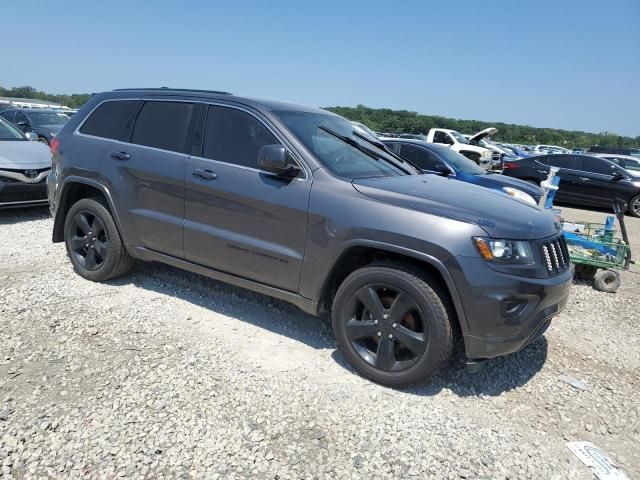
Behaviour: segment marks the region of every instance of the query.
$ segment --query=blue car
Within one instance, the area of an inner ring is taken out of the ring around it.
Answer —
[[[380,141],[392,152],[419,168],[425,173],[438,175],[496,190],[527,203],[534,204],[538,203],[543,192],[536,184],[498,174],[489,173],[474,162],[445,145],[435,144],[419,140],[400,138],[381,138]]]

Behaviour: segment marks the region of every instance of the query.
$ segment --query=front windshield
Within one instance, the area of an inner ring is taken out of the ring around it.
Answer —
[[[16,128],[0,117],[0,141],[5,141],[26,140],[23,134]]]
[[[478,175],[482,175],[486,174],[486,171],[471,160],[463,155],[449,148],[438,149],[438,154],[442,157],[457,170],[461,171],[463,173]]]
[[[469,140],[464,136],[458,132],[456,131],[450,131],[451,135],[460,143],[464,144],[468,144],[469,142]]]
[[[62,126],[71,118],[66,115],[62,113],[52,112],[38,112],[32,111],[28,113],[28,114],[33,125],[57,125]]]
[[[353,134],[354,126],[348,121],[341,117],[328,114],[285,110],[275,112],[284,123],[316,158],[333,173],[339,176],[352,179],[359,178],[384,177],[403,175],[409,174],[393,163],[394,159],[382,151],[378,153],[381,157],[390,159],[387,161],[370,155],[353,145],[347,143],[324,129],[349,138],[360,145],[367,146],[365,142]]]

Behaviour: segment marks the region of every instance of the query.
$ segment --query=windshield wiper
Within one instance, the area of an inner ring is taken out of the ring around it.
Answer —
[[[388,154],[394,158],[399,161],[407,164],[414,168],[418,174],[423,174],[422,170],[418,166],[412,162],[403,158],[396,154],[386,147],[384,143],[379,141],[375,141],[365,136],[354,130],[353,133],[356,136],[381,149]]]
[[[401,164],[393,159],[393,161],[387,158],[380,153],[365,146],[348,136],[340,134],[324,126],[320,125],[318,128],[352,146],[377,161],[383,161],[406,172],[406,173],[411,174],[407,169],[406,166]]]

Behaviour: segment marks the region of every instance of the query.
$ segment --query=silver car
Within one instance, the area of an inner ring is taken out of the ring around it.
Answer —
[[[47,205],[46,178],[51,168],[51,155],[48,147],[40,142],[29,140],[37,140],[32,133],[25,134],[4,119],[0,118],[0,209],[41,205]]]

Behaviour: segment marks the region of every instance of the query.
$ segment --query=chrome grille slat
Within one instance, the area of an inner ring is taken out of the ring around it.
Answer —
[[[565,239],[563,235],[550,240],[542,242],[542,254],[546,269],[550,276],[555,276],[568,269],[571,263]]]

